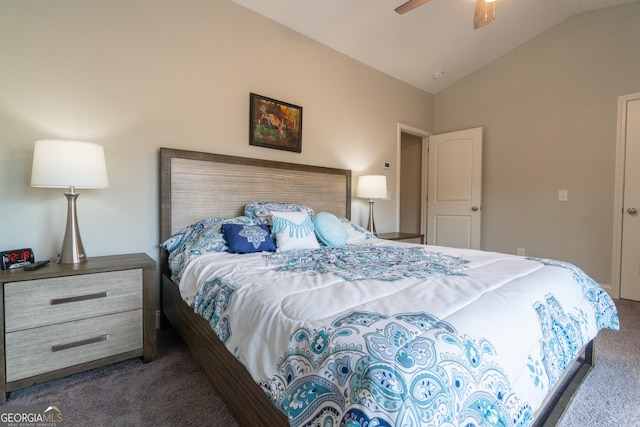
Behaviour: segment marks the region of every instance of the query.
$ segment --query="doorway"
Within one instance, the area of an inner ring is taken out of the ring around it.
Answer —
[[[422,208],[420,203],[423,184],[422,181],[422,139],[421,137],[403,132],[401,138],[401,163],[402,167],[400,171],[400,192],[399,196],[400,208],[400,218],[399,231],[403,233],[414,233],[421,234],[421,228]]]
[[[428,244],[444,246],[480,249],[481,210],[482,128],[469,129],[437,135],[433,135],[429,132],[399,124],[398,129],[397,162],[398,166],[397,179],[396,230],[405,233],[420,234]]]
[[[428,139],[430,132],[402,124],[398,124],[397,147],[397,184],[396,192],[398,196],[396,208],[396,229],[398,232],[426,235],[426,211],[428,151]]]

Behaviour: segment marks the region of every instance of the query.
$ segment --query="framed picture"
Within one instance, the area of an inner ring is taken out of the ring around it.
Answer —
[[[251,92],[250,97],[250,130],[249,144],[253,145],[301,153],[302,126],[302,107],[262,96]]]

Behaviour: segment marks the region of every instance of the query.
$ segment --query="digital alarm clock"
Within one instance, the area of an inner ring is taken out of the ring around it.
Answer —
[[[19,268],[34,263],[34,254],[31,248],[23,248],[25,249],[8,250],[0,252],[1,259],[1,263],[0,267],[4,270],[5,269],[10,269]]]

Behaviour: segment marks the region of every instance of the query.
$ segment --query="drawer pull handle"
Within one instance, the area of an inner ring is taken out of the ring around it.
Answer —
[[[90,344],[108,340],[108,334],[103,334],[103,335],[96,337],[91,338],[70,343],[65,344],[53,345],[51,351],[54,352],[65,350]]]
[[[82,301],[107,297],[108,294],[105,290],[104,292],[100,292],[92,294],[83,295],[72,297],[52,299],[50,301],[50,305],[55,305]]]

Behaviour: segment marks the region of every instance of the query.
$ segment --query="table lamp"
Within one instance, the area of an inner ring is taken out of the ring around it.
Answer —
[[[108,187],[108,181],[103,147],[97,144],[77,141],[57,140],[39,140],[35,142],[34,149],[31,183],[31,187],[60,188],[68,188],[68,192],[64,193],[68,202],[66,230],[57,262],[61,264],[75,264],[88,261],[81,239],[78,224],[76,208],[76,200],[79,194],[75,192],[77,188],[95,189]]]
[[[369,218],[367,228],[371,233],[376,234],[373,211],[374,199],[383,199],[387,198],[387,193],[386,176],[382,175],[365,175],[358,178],[358,187],[356,196],[360,198],[368,198],[370,207],[369,212]]]

